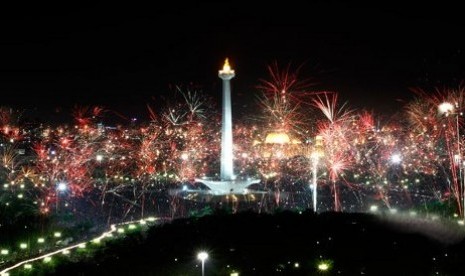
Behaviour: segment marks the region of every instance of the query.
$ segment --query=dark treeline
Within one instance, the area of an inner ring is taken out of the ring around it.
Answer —
[[[273,214],[259,214],[251,212],[245,212],[233,215],[218,211],[214,215],[198,218],[180,219],[151,229],[146,233],[134,233],[122,240],[111,242],[97,251],[95,255],[79,262],[68,262],[58,267],[50,274],[57,275],[201,275],[200,261],[195,258],[199,250],[206,250],[210,255],[205,264],[206,275],[229,275],[234,271],[242,275],[318,275],[322,274],[335,275],[431,275],[437,272],[441,275],[457,275],[465,252],[463,242],[450,246],[443,245],[420,234],[404,232],[383,222],[376,217],[368,214],[328,213],[316,215],[312,212],[301,213],[286,211]],[[326,262],[329,266],[329,270],[324,272],[317,270],[320,262]]]

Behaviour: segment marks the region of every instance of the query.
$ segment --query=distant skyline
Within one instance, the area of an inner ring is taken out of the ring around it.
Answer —
[[[315,90],[329,90],[338,92],[343,100],[357,108],[363,107],[379,112],[393,112],[400,107],[399,100],[408,100],[413,96],[408,87],[431,89],[437,86],[457,86],[465,79],[464,34],[459,7],[423,3],[412,7],[396,6],[392,3],[381,4],[377,7],[333,1],[329,2],[315,1],[310,3],[271,4],[258,8],[232,2],[218,3],[176,4],[150,9],[135,10],[122,8],[112,11],[104,9],[92,10],[81,8],[64,11],[58,14],[15,11],[8,12],[0,18],[1,39],[0,81],[1,105],[29,108],[34,107],[45,112],[61,109],[68,112],[73,105],[96,104],[105,106],[128,116],[144,116],[146,103],[156,104],[151,96],[169,95],[170,86],[193,84],[215,97],[220,97],[221,81],[216,75],[225,57],[229,57],[238,75],[233,82],[233,103],[237,106],[253,106],[255,87],[261,78],[267,78],[266,66],[275,61],[284,66],[290,63],[295,67],[304,64],[301,74],[302,78],[310,78],[316,83]]]

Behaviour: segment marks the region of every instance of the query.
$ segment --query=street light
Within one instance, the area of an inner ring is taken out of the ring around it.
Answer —
[[[323,143],[323,137],[319,135],[315,136],[315,141],[313,151],[311,154],[312,166],[312,173],[313,203],[313,207],[315,214],[317,211],[317,176],[319,159],[323,157],[324,156]]]
[[[459,105],[456,101],[455,105],[451,103],[447,102],[442,102],[438,107],[438,111],[441,115],[445,115],[447,117],[450,115],[455,115],[456,117],[457,152],[454,156],[454,161],[458,165],[459,169],[459,181],[460,185],[459,187],[461,191],[458,195],[462,198],[459,198],[459,202],[462,201],[462,217],[465,217],[465,189],[463,176],[463,172],[462,172],[464,164],[461,163],[462,159],[461,157],[460,136],[459,116],[461,116],[463,112],[459,112]]]
[[[99,154],[97,154],[96,157],[96,161],[100,162],[103,161],[103,155]]]
[[[202,263],[202,276],[206,275],[205,274],[204,265],[207,258],[208,260],[208,253],[204,251],[198,253],[197,257]]]
[[[440,114],[446,114],[446,117],[449,114],[453,113],[454,109],[454,105],[448,102],[443,102],[438,106],[438,110]]]
[[[66,182],[60,181],[62,182],[58,182],[56,186],[56,209],[58,212],[59,208],[59,200],[60,194],[64,193],[66,192],[68,188],[68,184]]]
[[[392,156],[391,154],[391,162],[395,164],[399,164],[402,160],[402,158],[400,154],[396,153],[395,152]]]
[[[57,185],[57,190],[60,192],[64,192],[66,191],[68,187],[67,188],[67,183],[65,182],[59,182]]]

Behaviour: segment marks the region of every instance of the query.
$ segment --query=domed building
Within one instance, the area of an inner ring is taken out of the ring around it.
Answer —
[[[254,145],[259,148],[260,151],[263,158],[272,159],[283,159],[290,158],[296,156],[305,154],[305,147],[300,140],[289,134],[284,131],[275,131],[267,133],[263,141],[255,141]]]

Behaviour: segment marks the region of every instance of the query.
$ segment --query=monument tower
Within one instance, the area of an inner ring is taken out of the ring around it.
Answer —
[[[226,59],[223,68],[219,72],[218,76],[222,79],[222,119],[221,152],[220,179],[218,180],[196,179],[197,182],[201,182],[208,187],[213,195],[244,194],[248,193],[247,187],[253,184],[259,183],[260,179],[236,179],[233,167],[233,144],[232,121],[231,90],[231,80],[235,75],[235,71],[231,69],[228,59]]]

